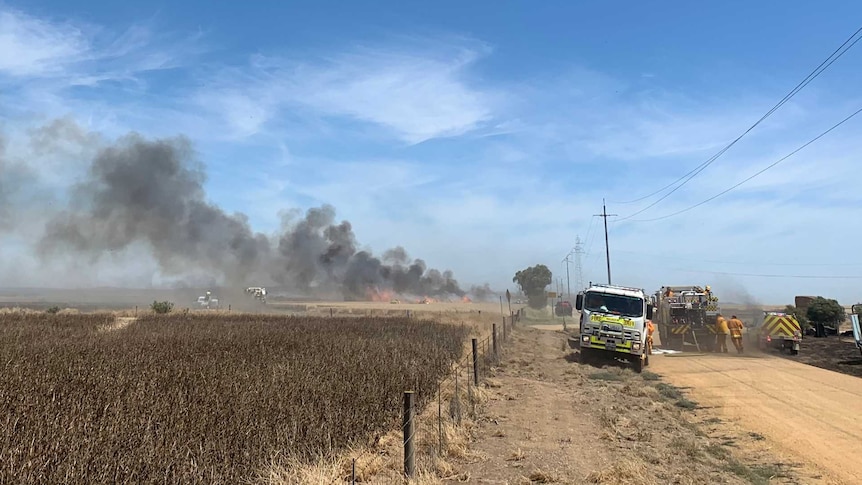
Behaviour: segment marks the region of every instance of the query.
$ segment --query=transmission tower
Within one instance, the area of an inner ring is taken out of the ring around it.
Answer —
[[[583,248],[581,240],[578,235],[576,238],[576,242],[574,250],[575,256],[575,269],[577,289],[579,292],[584,289],[582,266],[582,262],[581,257],[583,253]]]

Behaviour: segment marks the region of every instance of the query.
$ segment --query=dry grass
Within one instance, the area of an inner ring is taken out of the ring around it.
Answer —
[[[587,475],[586,479],[587,483],[602,484],[635,485],[651,485],[657,483],[652,477],[656,474],[650,471],[644,463],[633,460],[627,460],[618,462],[608,468],[598,471],[594,471]]]
[[[403,390],[417,390],[420,407],[432,397],[438,380],[462,354],[467,328],[410,319],[325,319],[206,313],[168,316],[143,315],[119,332],[102,331],[117,323],[114,314],[52,315],[15,312],[0,314],[0,352],[5,369],[0,375],[0,457],[0,483],[88,483],[99,482],[242,483],[256,478],[269,483],[321,483],[315,477],[339,475],[343,465],[322,457],[378,439],[398,425]],[[372,462],[365,464],[368,469],[384,465]]]
[[[659,391],[653,386],[643,383],[639,383],[635,381],[628,382],[621,388],[622,392],[630,396],[635,397],[649,398],[651,400],[657,400],[661,397]]]
[[[554,483],[558,481],[556,477],[552,474],[546,471],[539,469],[537,469],[530,474],[528,478],[531,482],[536,483]]]

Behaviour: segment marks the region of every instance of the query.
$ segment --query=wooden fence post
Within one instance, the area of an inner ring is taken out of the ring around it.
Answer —
[[[414,425],[414,391],[406,391],[404,394],[403,433],[404,453],[404,473],[407,478],[415,478],[415,460],[414,437],[415,426]]]
[[[478,358],[477,339],[473,337],[471,341],[472,346],[473,370],[473,375],[474,385],[478,387],[479,380],[478,377]]]
[[[443,457],[443,440],[442,417],[442,386],[438,388],[438,452],[439,456]]]
[[[494,358],[497,358],[498,354],[497,332],[497,324],[492,324],[492,345]]]

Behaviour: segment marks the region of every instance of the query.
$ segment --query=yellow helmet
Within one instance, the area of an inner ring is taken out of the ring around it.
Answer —
[[[705,289],[708,291],[711,289],[709,285],[706,285]]]

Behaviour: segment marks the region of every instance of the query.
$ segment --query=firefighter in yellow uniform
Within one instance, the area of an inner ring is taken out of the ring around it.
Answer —
[[[727,337],[729,333],[729,329],[727,320],[720,314],[718,314],[717,321],[715,326],[716,332],[716,343],[715,352],[721,352],[726,353],[728,352],[727,343]]]
[[[647,334],[648,332],[647,341],[647,355],[651,355],[653,346],[653,335],[655,330],[655,326],[651,320],[647,320]]]
[[[738,319],[736,315],[733,315],[728,323],[731,338],[734,346],[739,354],[743,353],[743,348],[742,335],[744,326],[742,321]]]

